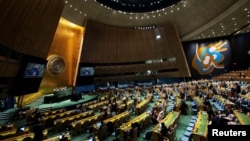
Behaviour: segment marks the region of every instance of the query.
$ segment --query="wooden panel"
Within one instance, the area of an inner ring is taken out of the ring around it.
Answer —
[[[53,38],[55,33],[60,16],[64,7],[64,4],[62,0],[7,0],[9,1],[4,0],[0,0],[0,14],[1,12],[0,21],[0,44],[1,44],[18,52],[42,58],[46,58]]]
[[[4,76],[7,77],[15,77],[17,74],[19,70],[19,66],[20,65],[16,64],[9,63],[7,68],[7,72],[6,70]]]
[[[8,61],[3,61],[5,62],[0,62],[0,67],[1,65],[0,70],[0,77],[16,77],[17,74],[19,70],[19,66],[20,67],[18,63],[11,63]]]
[[[99,78],[95,80],[110,81],[117,80],[115,81],[138,79],[148,79],[166,77],[187,77],[191,76],[181,42],[178,35],[175,25],[171,24],[162,25],[162,26],[150,29],[145,29],[141,30],[132,28],[118,27],[104,24],[89,20],[86,25],[86,29],[82,52],[80,62],[83,63],[92,63],[95,67],[95,75]],[[163,62],[156,63],[146,64],[147,61],[154,60],[160,60],[160,58]],[[158,72],[156,76],[155,72],[153,75],[147,75],[147,70],[150,70]],[[157,35],[161,35],[159,39],[156,38]],[[115,76],[111,74],[121,75],[119,76]],[[134,75],[139,73],[141,75]],[[170,58],[174,58],[173,60]]]
[[[0,70],[0,77],[4,77],[5,75],[5,73],[7,70],[8,63],[6,62],[4,62],[0,61],[0,67],[1,65]]]
[[[86,27],[86,31],[83,46],[83,50],[81,58],[81,63],[116,63],[129,62],[144,61],[154,59],[166,58],[172,52],[169,49],[168,40],[165,39],[169,32],[169,30],[167,34],[164,27],[154,29],[142,30],[135,29],[131,28],[127,28],[111,26],[102,24],[89,20]],[[160,40],[156,40],[156,36],[158,33],[162,36]],[[178,48],[175,43],[174,46],[170,46],[171,47]],[[172,30],[175,30],[174,26],[172,25]],[[175,39],[177,37],[174,33]]]

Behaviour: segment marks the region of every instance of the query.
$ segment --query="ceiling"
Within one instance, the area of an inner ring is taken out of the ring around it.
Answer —
[[[176,25],[179,34],[182,41],[197,40],[201,39],[219,37],[232,35],[244,33],[248,33],[250,30],[250,0],[182,0],[177,2],[176,4],[148,12],[136,11],[127,12],[124,10],[115,10],[115,7],[111,8],[112,5],[108,6],[98,2],[99,0],[63,0],[65,4],[63,12],[62,17],[78,25],[83,25],[86,19],[90,19],[106,24],[115,26],[128,27],[135,27],[146,28],[158,26],[168,23],[172,23]],[[124,1],[122,2],[131,1],[143,1],[141,0],[109,0],[112,1]],[[163,0],[143,0],[146,1],[151,1],[160,2]]]
[[[98,2],[111,8],[115,10],[127,12],[140,13],[149,12],[159,10],[173,5],[174,4],[175,4],[182,0],[97,0]]]

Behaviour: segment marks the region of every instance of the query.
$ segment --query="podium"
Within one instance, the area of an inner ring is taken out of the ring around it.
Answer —
[[[69,99],[73,98],[72,97],[73,92],[73,88],[71,87],[67,88],[66,88],[59,90],[55,90],[53,94],[54,95],[46,96],[44,98],[44,103],[54,103],[63,101]]]

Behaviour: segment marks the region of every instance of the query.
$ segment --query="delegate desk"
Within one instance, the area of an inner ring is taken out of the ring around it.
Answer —
[[[23,141],[23,139],[27,137],[31,137],[33,140],[34,136],[34,133],[27,133],[29,134],[25,134],[18,136],[17,136],[3,140],[1,141]]]
[[[175,111],[171,111],[162,121],[166,126],[168,128],[173,127],[175,123],[176,123],[180,116],[180,112]],[[157,125],[153,127],[152,132],[152,137],[154,141],[155,141],[159,140],[160,134],[161,136],[160,129],[160,124],[162,123],[158,123]]]
[[[136,110],[134,111],[138,114],[141,114],[143,110],[144,111],[146,109],[150,101],[149,99],[145,99],[143,100],[139,103],[137,104],[135,108]]]
[[[160,99],[159,98],[157,102],[155,102],[154,107],[155,108],[162,108],[163,104],[164,101],[165,103],[165,99],[161,98]],[[166,102],[166,106],[165,109],[167,107],[167,103]]]
[[[250,100],[250,96],[246,95],[239,94],[240,97],[245,99]]]
[[[57,122],[61,122],[62,124],[66,121],[72,122],[79,119],[81,116],[82,118],[82,119],[89,116],[94,115],[94,112],[92,111],[86,111],[88,112],[83,112],[78,114],[63,118],[58,120],[54,120],[54,125],[58,124],[57,123]]]
[[[232,77],[233,76],[216,76],[218,77],[214,77],[211,79],[222,81],[220,80],[231,81]],[[236,81],[239,81],[250,82],[250,78],[244,78],[238,77],[234,77],[235,82]]]
[[[27,137],[31,137],[33,141],[34,135],[34,133],[30,132],[29,133],[29,128],[26,129],[28,129],[26,133],[25,131],[24,134],[19,135],[4,139],[5,140],[0,140],[3,141],[22,141]],[[48,135],[48,131],[46,128],[43,132],[44,138],[46,139]]]
[[[0,139],[3,138],[8,137],[6,136],[10,136],[14,137],[19,135],[18,133],[17,135],[17,130],[15,127],[14,129],[1,132],[0,133]],[[26,127],[22,132],[21,130],[20,134],[25,134],[29,133],[29,127]]]
[[[227,99],[226,99],[219,95],[215,95],[214,98],[218,100],[220,102],[226,107],[230,107],[234,106],[234,103]]]
[[[207,141],[208,127],[208,114],[206,112],[200,111],[199,110],[197,121],[194,127],[193,132],[193,141]]]
[[[70,141],[71,139],[71,135],[68,133],[67,133],[63,135],[59,135],[54,137],[53,137],[43,140],[44,141],[61,141],[59,140],[63,137],[62,136],[64,136],[64,138],[67,138],[67,141]]]
[[[178,92],[173,91],[173,96],[177,98],[180,98],[180,93]]]
[[[194,97],[193,98],[193,99],[196,103],[198,107],[199,110],[203,111],[204,109],[204,100],[201,98],[197,96],[196,96]]]
[[[129,100],[127,103],[127,109],[125,110],[130,110],[132,108],[134,101],[135,100]],[[120,110],[124,109],[125,105],[126,104],[118,104],[118,111],[122,111]]]
[[[182,101],[180,98],[177,98],[175,104],[175,111],[179,112],[180,110],[180,108]]]
[[[88,107],[89,109],[94,111],[97,110],[107,104],[107,101],[103,101],[96,103],[92,105],[89,105]]]
[[[250,125],[250,118],[248,117],[247,116],[247,115],[236,110],[233,111],[236,117],[239,121],[241,125]]]
[[[67,110],[63,108],[61,109],[53,110],[46,112],[41,113],[43,117],[44,116],[47,116],[61,113],[66,111]]]
[[[14,124],[12,122],[11,124],[7,124],[0,126],[0,132],[1,132],[14,129]],[[5,127],[7,128],[3,129],[5,125]]]
[[[47,126],[47,124],[53,121],[54,123],[54,120],[60,119],[64,117],[66,117],[72,115],[77,111],[74,110],[69,110],[71,111],[67,111],[60,113],[56,114],[47,116],[45,116],[41,119],[41,123],[45,126]],[[52,126],[51,124],[50,126]]]
[[[122,125],[121,125],[119,129],[120,129],[120,136],[123,137],[124,132],[125,132],[129,131],[132,127],[131,125],[134,123],[138,123],[140,125],[144,123],[147,119],[148,118],[150,118],[150,113],[146,112],[144,112],[144,113],[138,116],[137,116],[131,120]]]
[[[88,128],[89,127],[93,125],[91,124],[93,124],[99,120],[103,115],[103,113],[99,113],[101,114],[98,114],[88,117],[85,118],[77,121],[78,122],[73,122],[72,121],[71,126],[73,130],[79,122],[82,126],[87,126],[83,128]]]
[[[0,132],[0,136],[4,136],[10,134],[15,134],[17,130],[15,127],[14,129],[10,130],[8,130]]]
[[[121,119],[126,117],[130,115],[129,111],[124,111],[126,112],[123,112],[119,114],[107,119],[102,122],[107,125],[109,121],[110,122],[114,124],[116,121],[121,120]]]

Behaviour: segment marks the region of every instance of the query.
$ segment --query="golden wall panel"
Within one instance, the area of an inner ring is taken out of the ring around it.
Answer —
[[[64,71],[61,74],[57,75],[51,75],[46,71],[42,80],[41,84],[40,89],[46,89],[45,91],[51,92],[55,87],[68,86],[75,86],[76,77],[78,69],[79,61],[79,56],[81,52],[81,49],[83,40],[84,28],[80,26],[73,24],[66,20],[62,18],[61,18],[58,26],[53,40],[48,54],[48,58],[53,55],[57,55],[63,58],[65,65]]]

